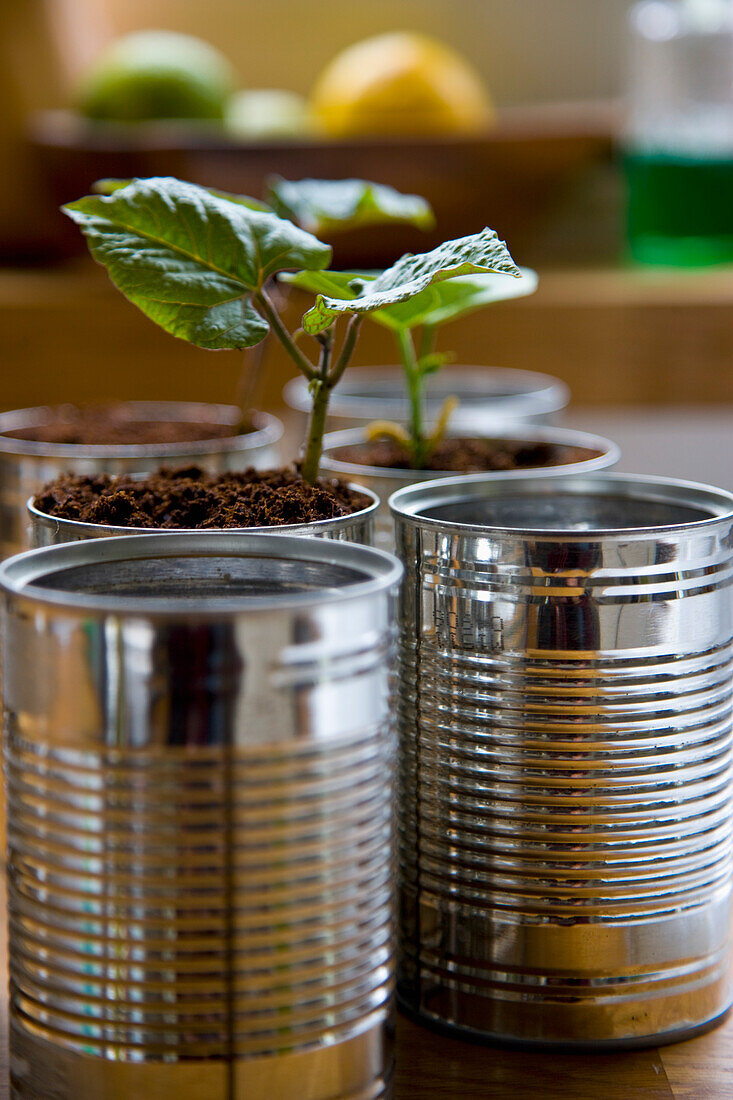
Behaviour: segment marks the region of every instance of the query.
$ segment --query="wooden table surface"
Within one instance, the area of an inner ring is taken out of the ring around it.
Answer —
[[[394,1100],[638,1100],[730,1100],[733,1096],[733,1013],[720,1028],[697,1039],[675,1045],[634,1052],[597,1054],[537,1053],[480,1046],[438,1036],[402,1018],[398,1019],[396,1088]]]
[[[476,1045],[447,1038],[398,1017],[394,1100],[733,1100],[733,1012],[719,1028],[692,1041],[640,1051],[596,1054],[540,1053]],[[637,410],[580,412],[569,417],[573,423],[606,432],[621,443],[623,455],[619,468],[627,472],[650,472],[706,480],[733,491],[733,406],[707,410],[672,410],[651,414]],[[8,1100],[6,1026],[4,1017],[0,1022],[0,1100]],[[5,936],[5,917],[0,917],[0,938]],[[0,914],[5,912],[4,898],[0,898]],[[6,1003],[1,1002],[0,1011],[6,1015]],[[298,1100],[287,1096],[272,1100]]]

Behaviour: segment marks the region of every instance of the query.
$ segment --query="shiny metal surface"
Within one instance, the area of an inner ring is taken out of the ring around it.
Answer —
[[[545,1044],[626,1045],[680,1038],[719,1017],[730,1006],[731,838],[733,495],[688,483],[601,473],[571,478],[489,481],[479,477],[447,480],[402,490],[392,498],[399,554],[406,566],[400,611],[400,775],[399,806],[400,948],[398,995],[411,1013],[467,1034]]]
[[[388,1095],[391,1064],[389,1015],[392,981],[392,882],[391,810],[394,737],[387,696],[394,630],[393,597],[401,570],[394,558],[360,546],[306,538],[200,533],[141,536],[62,545],[18,555],[1,566],[5,761],[9,816],[8,841],[12,1095],[23,1100],[170,1100],[370,1100]]]
[[[269,534],[306,536],[371,545],[374,540],[375,519],[380,507],[380,500],[372,491],[360,485],[352,484],[351,488],[355,489],[369,498],[370,502],[365,508],[352,515],[323,520],[308,524],[286,525],[278,527],[240,529],[250,534]],[[27,503],[30,545],[34,548],[90,539],[147,534],[168,534],[181,532],[93,524],[53,517],[38,510],[30,499]]]
[[[394,553],[394,531],[388,505],[389,498],[395,491],[418,482],[430,481],[447,477],[446,472],[389,469],[359,465],[336,457],[337,452],[344,447],[363,444],[366,440],[362,429],[330,433],[325,436],[323,454],[320,465],[322,473],[355,480],[375,492],[382,502],[375,519],[375,546]],[[512,441],[553,443],[560,447],[583,448],[593,452],[593,457],[559,466],[542,468],[532,472],[534,476],[542,478],[566,476],[608,468],[616,464],[620,456],[618,445],[603,437],[574,430],[544,426],[528,426],[505,431],[491,438]],[[503,481],[527,476],[526,470],[500,471],[480,476]],[[455,423],[448,434],[454,436],[464,434]]]
[[[66,472],[91,475],[100,473],[117,474],[147,473],[165,463],[186,464],[195,463],[212,472],[241,469],[249,465],[265,468],[279,464],[278,444],[283,432],[282,423],[269,414],[257,413],[257,431],[225,439],[150,446],[96,446],[42,443],[6,437],[5,432],[38,426],[47,422],[51,411],[47,406],[0,413],[0,559],[28,548],[26,501],[48,482]],[[175,421],[193,421],[214,417],[227,424],[235,423],[240,412],[232,406],[177,402],[130,402],[142,420]]]
[[[426,379],[426,412],[429,420],[435,418],[446,396],[457,396],[460,402],[452,422],[464,430],[486,431],[504,427],[509,423],[553,423],[556,414],[567,406],[570,395],[568,387],[559,379],[535,372],[482,366],[476,367],[449,367]],[[351,369],[344,375],[330,397],[327,425],[330,431],[361,427],[377,419],[407,421],[409,413],[402,368],[395,366],[388,368]],[[310,413],[312,401],[307,380],[300,376],[287,383],[282,393],[288,406],[304,414]]]

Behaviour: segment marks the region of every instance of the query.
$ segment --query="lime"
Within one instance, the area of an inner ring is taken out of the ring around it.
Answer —
[[[225,120],[228,129],[235,135],[252,139],[265,139],[269,137],[295,137],[307,135],[312,129],[308,105],[305,99],[297,93],[281,89],[251,89],[238,92],[229,101]]]
[[[493,119],[493,109],[489,95],[480,78],[462,57],[439,41],[418,33],[401,32],[380,35],[357,43],[338,54],[326,68],[316,83],[311,96],[311,106],[315,120],[332,137],[366,134],[470,133],[484,131]]]
[[[128,122],[156,119],[199,119],[222,120],[226,103],[233,86],[233,72],[227,60],[211,45],[194,37],[168,31],[141,31],[117,40],[103,53],[82,84],[78,98],[80,110],[90,118]]]

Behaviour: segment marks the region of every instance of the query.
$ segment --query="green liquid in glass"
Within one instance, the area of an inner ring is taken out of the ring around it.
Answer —
[[[733,157],[685,155],[634,150],[624,156],[628,196],[628,240],[632,256],[640,262],[681,266],[699,266],[733,261]]]

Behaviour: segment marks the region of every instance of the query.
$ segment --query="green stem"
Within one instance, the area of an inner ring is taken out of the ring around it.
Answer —
[[[310,381],[313,400],[305,454],[301,468],[301,475],[306,482],[314,484],[318,476],[330,392],[340,378],[349,362],[355,346],[361,320],[358,315],[352,315],[349,321],[341,351],[331,370],[331,360],[333,341],[333,329],[328,330],[317,337],[321,345],[321,354],[317,370],[297,346],[295,341],[288,332],[273,303],[263,286],[255,296],[273,331],[300,371]]]
[[[329,370],[332,347],[332,332],[326,332],[321,337],[321,353],[319,367],[311,384],[313,402],[309,422],[308,439],[304,458],[301,468],[301,475],[307,483],[314,484],[318,476],[330,392],[333,384],[329,377]]]
[[[273,331],[300,371],[311,381],[319,377],[318,372],[297,345],[288,332],[274,305],[263,287],[255,296],[256,300],[261,307]]]
[[[349,363],[355,347],[362,318],[354,314],[349,320],[341,349],[337,359],[331,368],[331,358],[333,342],[333,330],[328,330],[319,337],[322,345],[321,358],[316,378],[312,383],[313,403],[309,424],[309,432],[305,456],[301,468],[301,473],[305,481],[313,484],[318,476],[329,399],[332,390],[341,377]]]
[[[331,388],[339,381],[350,361],[357,341],[362,318],[357,314],[353,314],[348,323],[344,340],[340,353],[329,375],[329,380]]]
[[[395,332],[405,373],[410,407],[411,467],[419,469],[423,467],[425,444],[423,398],[423,378],[419,368],[412,335],[409,328]]]
[[[434,351],[437,333],[437,326],[425,324],[422,328],[420,344],[420,350],[419,354],[421,359],[430,354]]]

